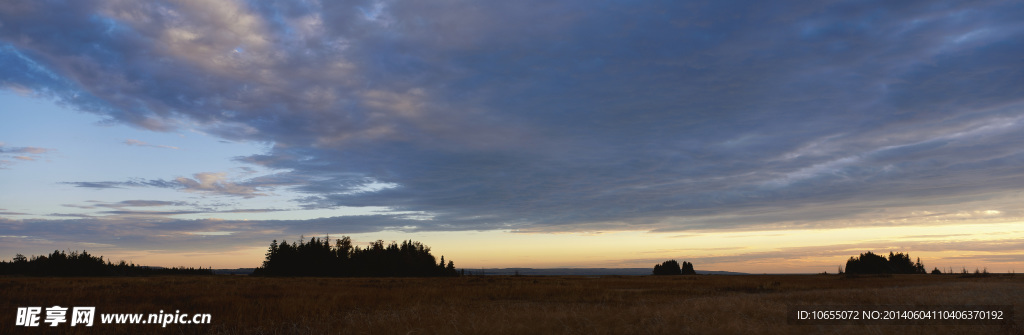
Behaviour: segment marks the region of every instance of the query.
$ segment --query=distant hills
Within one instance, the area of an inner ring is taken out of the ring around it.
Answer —
[[[219,275],[248,275],[254,272],[255,268],[239,268],[235,269],[213,269],[214,274]]]
[[[483,269],[465,269],[467,275],[471,274],[476,275],[482,274],[489,275],[514,275],[518,273],[520,275],[573,275],[586,276],[609,275],[652,275],[652,268],[546,268],[542,269],[528,268],[485,268]],[[745,273],[722,271],[708,271],[696,270],[696,274],[735,275],[747,275]]]
[[[556,276],[561,275],[584,276],[619,275],[651,275],[652,270],[649,268],[545,268],[541,269],[529,268],[485,268],[483,269],[464,269],[467,275],[514,275],[518,273],[520,275],[543,276]],[[240,268],[238,269],[213,269],[214,274],[225,275],[233,274],[240,275],[247,275],[253,272],[254,268]],[[725,271],[708,271],[696,270],[697,274],[705,275],[709,274],[718,275],[749,275],[746,273],[733,272]]]

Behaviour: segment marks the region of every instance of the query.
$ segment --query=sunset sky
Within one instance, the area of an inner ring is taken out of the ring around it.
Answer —
[[[0,2],[0,259],[75,249],[150,266],[258,267],[271,240],[350,235],[356,242],[418,240],[461,267],[649,267],[668,259],[693,262],[697,270],[790,273],[833,272],[849,258],[863,252],[906,252],[929,268],[986,268],[991,272],[1024,271],[1024,3],[1013,1],[696,2],[692,1],[53,1],[15,0]]]

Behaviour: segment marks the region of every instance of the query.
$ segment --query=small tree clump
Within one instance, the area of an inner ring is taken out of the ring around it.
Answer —
[[[676,260],[669,260],[655,266],[651,274],[656,275],[695,275],[696,273],[693,267],[692,263],[684,261],[681,266]]]
[[[869,251],[856,257],[851,257],[846,263],[846,274],[922,274],[927,273],[919,257],[916,263],[911,261],[908,254],[890,252],[888,259],[886,257],[878,255]]]

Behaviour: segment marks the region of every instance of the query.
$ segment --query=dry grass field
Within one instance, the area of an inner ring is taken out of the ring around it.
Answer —
[[[846,278],[834,275],[755,275],[747,276],[635,276],[567,277],[495,276],[447,278],[265,278],[240,276],[109,278],[54,278],[0,277],[0,334],[66,333],[71,334],[535,334],[786,334],[794,333],[879,334],[1021,334],[1024,299],[1024,276],[995,275],[983,278],[963,278],[947,275],[900,275],[889,277]],[[864,325],[789,325],[786,320],[787,306],[821,304],[896,305],[1014,305],[1016,309],[1012,326]],[[99,324],[98,314],[93,328],[62,324],[52,328],[47,323],[33,329],[14,326],[17,307],[50,306],[96,306],[96,313],[156,313],[160,310],[212,314],[211,325],[125,325]]]

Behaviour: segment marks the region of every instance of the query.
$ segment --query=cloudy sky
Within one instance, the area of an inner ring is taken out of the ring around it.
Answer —
[[[698,269],[749,272],[832,272],[850,256],[865,252],[903,251],[922,259],[927,267],[985,267],[992,271],[1024,270],[1024,12],[1022,3],[1005,1],[694,2],[684,1],[120,1],[10,1],[0,5],[0,258],[78,249],[143,264],[227,267],[257,267],[271,239],[350,235],[357,241],[415,239],[464,267],[647,267],[669,258],[692,261]]]

